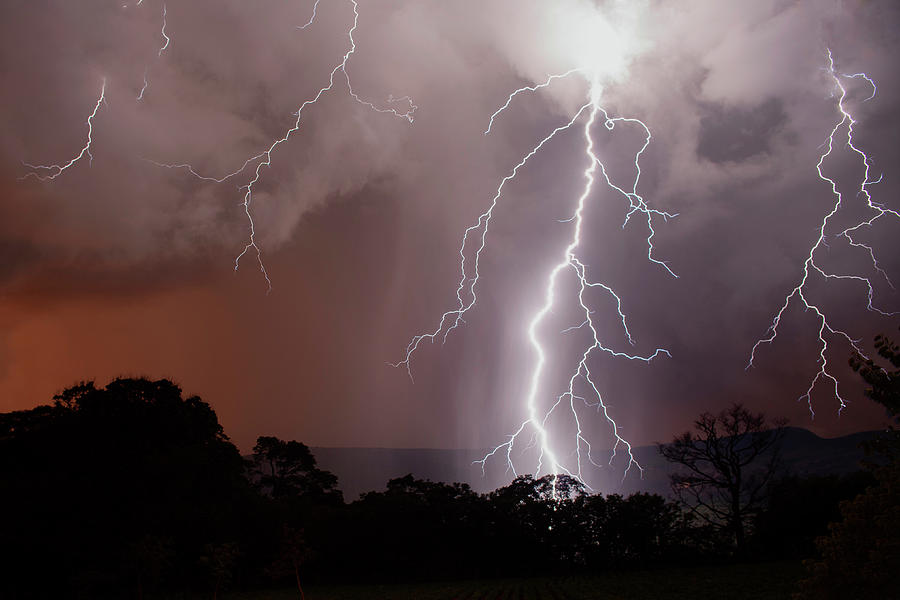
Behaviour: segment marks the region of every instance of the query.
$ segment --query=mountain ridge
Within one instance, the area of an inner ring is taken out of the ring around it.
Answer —
[[[389,479],[411,474],[417,478],[448,483],[454,482],[467,483],[477,492],[488,492],[508,484],[514,476],[504,468],[503,457],[483,469],[473,462],[485,456],[489,449],[375,448],[311,447],[319,467],[335,474],[346,501],[354,501],[364,492],[384,490]],[[808,476],[850,473],[859,469],[859,463],[865,456],[860,444],[875,437],[880,431],[859,432],[835,438],[823,438],[804,428],[788,427],[782,444],[783,468],[786,474]],[[669,495],[669,476],[676,468],[660,456],[656,446],[634,447],[632,452],[643,468],[642,478],[636,471],[623,478],[623,470],[608,466],[586,469],[585,481],[596,492],[628,495],[639,491]]]

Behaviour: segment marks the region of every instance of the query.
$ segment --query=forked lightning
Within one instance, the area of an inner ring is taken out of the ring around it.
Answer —
[[[578,255],[584,232],[585,209],[596,192],[594,184],[600,177],[607,187],[625,199],[628,205],[622,228],[637,212],[646,216],[647,230],[646,242],[648,259],[677,277],[667,264],[653,256],[654,218],[667,219],[676,215],[650,208],[638,192],[641,173],[640,158],[652,139],[649,128],[639,119],[610,116],[600,103],[601,85],[586,70],[578,68],[550,76],[542,83],[517,89],[509,95],[505,104],[491,115],[485,134],[490,133],[497,118],[508,108],[516,96],[528,92],[534,93],[551,85],[554,81],[579,74],[585,77],[590,85],[589,100],[578,109],[567,123],[554,129],[528,152],[501,181],[488,207],[464,233],[460,249],[460,277],[456,291],[456,307],[444,313],[433,331],[412,337],[402,360],[393,365],[405,367],[412,378],[411,358],[423,341],[446,340],[450,332],[461,324],[465,315],[476,305],[482,253],[485,249],[489,227],[505,187],[548,142],[561,133],[573,128],[580,119],[584,120],[585,183],[571,217],[564,222],[572,222],[572,235],[559,260],[547,277],[543,304],[527,325],[527,335],[535,355],[524,405],[525,418],[505,442],[497,446],[478,462],[483,470],[488,460],[499,454],[505,456],[508,470],[517,475],[514,452],[524,435],[530,434],[538,449],[537,461],[531,468],[536,477],[543,472],[551,474],[566,474],[582,479],[586,462],[599,466],[592,454],[592,444],[582,426],[583,410],[599,411],[610,427],[613,439],[610,465],[622,447],[627,457],[623,478],[632,467],[644,471],[633,454],[631,445],[621,432],[591,370],[592,359],[601,352],[615,357],[646,362],[669,352],[661,347],[645,357],[620,351],[603,342],[585,294],[591,288],[601,288],[615,300],[625,340],[634,344],[620,298],[611,286],[588,277],[586,264]],[[583,322],[564,331],[585,330],[590,332],[588,343],[580,352],[580,359],[573,364],[567,387],[562,394],[549,396],[543,386],[543,378],[548,352],[539,332],[540,325],[556,306],[561,274],[565,272],[574,274],[579,313],[583,314]],[[627,186],[616,185],[610,177],[606,167],[595,151],[593,127],[598,123],[611,132],[618,123],[638,126],[644,135],[644,143],[634,155],[634,176]],[[549,420],[563,410],[574,434],[564,440],[554,435]],[[565,448],[572,449],[574,458],[568,461],[562,456]],[[578,385],[586,386],[587,395],[579,395]]]
[[[871,175],[871,160],[854,139],[854,126],[857,122],[847,106],[847,90],[843,80],[864,80],[871,88],[871,93],[863,102],[873,99],[877,91],[875,82],[864,73],[840,74],[836,71],[832,53],[827,49],[827,72],[834,86],[837,103],[838,120],[832,128],[824,144],[825,148],[816,165],[817,176],[828,185],[834,201],[817,228],[817,236],[804,261],[801,278],[784,299],[783,304],[775,315],[766,335],[754,344],[747,367],[752,368],[759,346],[774,343],[784,315],[793,300],[798,301],[805,311],[813,311],[818,321],[817,339],[818,345],[818,367],[807,389],[798,400],[806,400],[811,416],[815,416],[812,399],[813,390],[820,381],[827,381],[839,404],[839,412],[846,408],[846,402],[840,392],[838,379],[831,368],[826,354],[829,348],[829,338],[843,340],[854,350],[865,356],[856,339],[832,325],[821,302],[812,300],[809,295],[810,278],[816,274],[825,280],[845,280],[861,284],[867,292],[866,309],[886,316],[897,314],[877,308],[874,304],[874,285],[868,276],[850,273],[835,273],[827,271],[817,261],[816,254],[826,247],[829,235],[846,240],[851,247],[862,249],[869,257],[872,267],[889,285],[893,286],[886,273],[877,261],[874,249],[869,245],[857,240],[854,236],[886,215],[900,219],[900,213],[874,201],[869,188],[881,181],[881,177],[873,179]],[[823,165],[839,144],[836,138],[843,130],[846,136],[846,148],[859,159],[863,173],[860,183],[854,190],[853,198],[862,198],[869,216],[835,234],[827,233],[832,221],[845,204],[844,194],[835,180],[824,173]]]
[[[359,8],[357,0],[350,0],[354,16],[352,25],[347,32],[350,47],[330,72],[327,85],[323,86],[312,98],[304,101],[294,113],[296,118],[292,126],[279,138],[275,140],[263,151],[249,158],[236,170],[219,177],[202,176],[189,164],[168,164],[151,161],[158,166],[175,169],[184,169],[194,176],[202,180],[220,183],[238,176],[255,163],[251,178],[240,187],[244,192],[242,203],[249,227],[249,236],[247,242],[234,261],[234,270],[238,269],[242,258],[250,251],[255,253],[260,270],[264,277],[269,291],[272,289],[272,283],[262,258],[262,252],[256,241],[256,229],[251,210],[254,186],[260,181],[263,167],[270,167],[274,151],[300,129],[302,117],[306,108],[317,103],[323,95],[335,87],[337,73],[342,72],[349,95],[357,102],[379,113],[388,113],[406,120],[412,124],[416,107],[409,95],[398,98],[388,96],[388,107],[380,107],[369,101],[362,99],[353,88],[347,68],[348,60],[357,51],[354,35],[359,23]],[[310,21],[297,29],[305,29],[315,23],[318,4],[316,0]]]

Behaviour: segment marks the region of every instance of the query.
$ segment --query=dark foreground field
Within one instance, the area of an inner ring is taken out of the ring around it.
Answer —
[[[750,599],[789,600],[803,569],[797,561],[746,565],[668,569],[607,574],[600,576],[581,576],[550,578],[487,580],[406,585],[308,587],[305,600],[637,600]],[[226,594],[226,600],[294,600],[299,597],[296,588],[276,591]]]

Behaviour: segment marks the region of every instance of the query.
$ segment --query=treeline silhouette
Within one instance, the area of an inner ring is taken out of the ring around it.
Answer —
[[[388,481],[387,488],[346,504],[334,475],[318,468],[308,447],[298,442],[260,436],[249,460],[243,458],[224,432],[212,408],[196,396],[183,398],[180,388],[168,380],[116,379],[103,388],[84,382],[55,396],[51,405],[0,415],[0,566],[0,598],[84,597],[158,597],[185,590],[217,596],[227,589],[296,586],[326,582],[380,582],[584,572],[730,560],[737,556],[729,528],[715,527],[671,499],[644,493],[628,496],[591,494],[579,481],[567,476],[522,477],[488,494],[476,494],[465,484],[424,481],[409,475]],[[839,501],[852,498],[874,482],[869,472],[841,477],[779,477],[769,484],[766,504],[749,525],[740,560],[806,557],[813,553],[813,539],[827,532],[827,523],[840,519]]]

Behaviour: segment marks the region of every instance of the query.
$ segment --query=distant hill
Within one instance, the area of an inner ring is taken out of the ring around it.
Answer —
[[[485,455],[486,450],[402,449],[380,448],[321,448],[311,448],[320,467],[337,475],[346,501],[356,500],[363,492],[384,490],[389,479],[412,473],[415,477],[435,481],[468,483],[475,491],[486,492],[508,484],[513,474],[505,472],[502,458],[488,464],[484,476],[479,465],[472,463]],[[847,473],[857,470],[864,455],[859,444],[874,437],[879,432],[863,432],[837,438],[821,438],[806,429],[788,428],[783,444],[784,467],[787,472],[803,476]],[[588,483],[596,492],[628,494],[641,491],[669,495],[669,475],[674,468],[659,455],[655,446],[644,446],[633,449],[634,456],[644,469],[643,477],[634,468],[623,482],[621,467],[587,468],[585,475]]]

